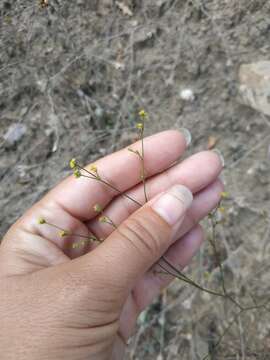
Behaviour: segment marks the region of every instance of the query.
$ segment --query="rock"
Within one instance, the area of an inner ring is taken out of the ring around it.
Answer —
[[[270,61],[261,61],[256,63],[246,64],[241,66],[239,72],[239,79],[240,83],[239,90],[241,98],[240,101],[245,104],[263,113],[263,114],[270,115]]]
[[[135,32],[134,37],[134,43],[143,45],[144,44],[155,37],[157,33],[157,31],[155,27],[147,28],[141,27]]]
[[[126,4],[122,2],[118,1],[115,2],[115,3],[117,7],[121,10],[124,15],[127,16],[132,17],[133,15],[133,13],[130,7]]]
[[[4,140],[11,146],[12,146],[16,143],[21,140],[22,136],[23,137],[27,130],[27,127],[23,124],[19,123],[15,123],[10,126],[7,131],[4,135]]]
[[[185,101],[189,102],[193,102],[195,100],[195,96],[193,91],[192,89],[186,88],[187,89],[182,89],[180,92],[180,98]]]

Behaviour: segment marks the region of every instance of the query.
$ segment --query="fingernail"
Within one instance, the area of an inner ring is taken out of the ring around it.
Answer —
[[[212,151],[216,153],[219,157],[221,161],[223,168],[225,165],[225,160],[220,150],[218,149],[213,149]]]
[[[153,203],[152,207],[169,225],[173,226],[183,218],[187,209],[188,209],[192,202],[193,196],[190,190],[186,187],[182,185],[175,185],[169,190],[163,194]]]
[[[181,133],[182,133],[185,138],[186,144],[186,146],[189,146],[192,140],[192,136],[189,130],[185,128],[181,128],[179,129]]]

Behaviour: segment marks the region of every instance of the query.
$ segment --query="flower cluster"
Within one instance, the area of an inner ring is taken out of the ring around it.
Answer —
[[[147,119],[148,117],[148,113],[143,109],[139,111],[139,115],[141,119]]]
[[[148,118],[148,114],[145,110],[141,109],[143,110],[140,110],[138,114],[140,118],[140,121],[136,124],[136,128],[142,132],[144,131],[144,121]]]
[[[102,223],[109,223],[110,225],[110,219],[106,216],[102,215],[104,216],[100,216],[99,218],[99,222]]]
[[[80,178],[82,176],[81,172],[79,168],[79,166],[76,159],[74,158],[70,160],[69,165],[72,170],[73,170],[73,175],[74,173],[75,178]]]
[[[59,236],[63,238],[64,237],[71,235],[69,231],[67,230],[61,230],[60,229]]]
[[[94,173],[95,174],[99,173],[98,172],[97,166],[95,164],[91,164],[90,167],[90,171]]]
[[[101,242],[101,240],[94,236],[90,236],[90,237],[76,242],[72,244],[72,248],[75,249],[83,247],[90,244],[90,243],[95,242]]]
[[[93,206],[95,212],[97,213],[101,213],[103,209],[102,208],[100,204],[95,204],[94,207]]]
[[[75,177],[76,178],[80,178],[81,176],[86,177],[90,177],[86,175],[88,174],[89,175],[94,179],[100,180],[100,175],[99,177],[97,166],[94,164],[92,164],[87,168],[82,167],[75,158],[74,158],[70,160],[69,165],[72,170]],[[85,173],[84,175],[82,172],[83,170]]]
[[[41,224],[46,224],[46,220],[44,218],[40,217],[37,222],[39,223],[37,224],[43,225]]]

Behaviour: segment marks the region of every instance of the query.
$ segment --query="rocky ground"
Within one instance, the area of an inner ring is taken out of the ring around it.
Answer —
[[[223,153],[226,160],[226,168],[223,175],[229,196],[224,205],[223,225],[219,227],[218,236],[226,271],[231,288],[247,306],[268,300],[270,293],[269,239],[270,171],[269,145],[270,141],[269,116],[263,111],[242,104],[239,92],[239,68],[243,64],[270,60],[270,3],[266,0],[118,0],[66,1],[60,0],[36,1],[0,0],[0,198],[1,213],[0,232],[2,236],[13,221],[60,179],[68,174],[68,160],[75,155],[83,162],[88,162],[131,142],[135,136],[134,124],[138,108],[146,108],[151,116],[147,132],[153,133],[162,129],[188,127],[194,135],[190,152],[216,145]],[[129,359],[202,359],[210,350],[212,359],[270,359],[270,315],[264,308],[244,313],[228,329],[236,310],[226,302],[208,297],[176,281],[139,319],[138,331],[130,345]],[[210,254],[206,244],[189,270],[193,277],[204,283],[215,283],[218,273],[212,265],[208,276]],[[219,346],[215,350],[215,344],[221,339]]]

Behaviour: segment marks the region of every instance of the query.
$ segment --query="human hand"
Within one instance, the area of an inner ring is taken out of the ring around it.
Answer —
[[[217,178],[223,165],[219,156],[212,151],[206,151],[193,155],[179,164],[171,166],[185,151],[186,141],[182,133],[175,131],[166,131],[145,139],[145,167],[147,174],[147,190],[150,201],[140,209],[133,203],[98,181],[80,178],[69,177],[51,191],[12,226],[4,238],[0,248],[0,314],[1,332],[0,341],[1,355],[5,360],[68,359],[76,360],[89,359],[122,359],[125,348],[124,341],[131,336],[138,315],[172,279],[153,271],[154,266],[163,254],[176,266],[182,268],[186,266],[201,245],[203,237],[199,222],[218,204],[223,187]],[[96,164],[100,174],[121,190],[140,202],[144,201],[144,191],[139,176],[141,164],[136,156],[125,149],[99,160]],[[86,234],[93,233],[106,240],[97,247],[90,245],[73,249],[74,236],[60,237],[54,228],[36,223],[39,216],[74,233]],[[102,205],[106,214],[119,226],[116,230],[99,222],[93,208],[97,203]],[[140,149],[140,143],[133,144],[133,149]]]

